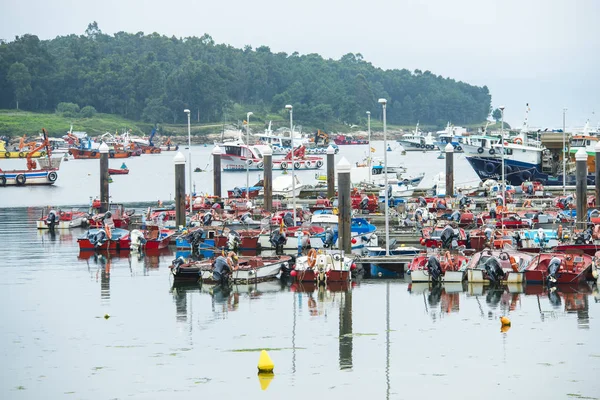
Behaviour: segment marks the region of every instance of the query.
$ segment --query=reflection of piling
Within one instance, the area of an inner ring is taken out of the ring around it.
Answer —
[[[267,147],[263,152],[264,177],[263,180],[264,204],[264,209],[268,212],[272,212],[272,151],[270,147]]]
[[[454,179],[453,158],[454,148],[451,143],[448,143],[445,148],[446,158],[445,156],[446,162],[446,196],[451,197],[453,196],[454,184]]]
[[[345,292],[343,304],[340,305],[339,330],[339,363],[340,369],[350,369],[353,365],[352,352],[353,348],[352,325],[352,292],[350,289]]]
[[[100,158],[100,207],[99,211],[102,213],[108,211],[109,207],[109,183],[108,162],[109,148],[103,141],[99,148]]]
[[[600,207],[600,141],[598,141],[595,146],[595,157],[596,155],[595,162],[595,203],[596,207]]]
[[[221,153],[222,155],[221,149],[216,145],[212,152],[214,162],[213,166],[214,190],[214,195],[221,199]]]
[[[110,259],[107,259],[103,256],[99,256],[101,264],[104,264],[101,273],[101,300],[107,303],[110,299],[110,277],[111,263]]]
[[[174,158],[175,170],[175,195],[176,217],[176,225],[177,227],[186,225],[185,195],[185,159],[184,155],[179,151]],[[190,202],[192,201],[190,198]]]
[[[327,152],[327,197],[330,199],[335,196],[335,168],[334,164],[335,150],[333,146],[329,145],[326,152]]]
[[[350,254],[351,252],[351,222],[350,218],[352,205],[350,195],[350,178],[351,164],[343,157],[337,165],[338,177],[338,212],[339,224],[338,245],[345,253]]]
[[[575,155],[576,161],[576,210],[577,214],[576,219],[577,223],[577,227],[582,229],[585,228],[585,223],[587,215],[587,201],[586,197],[587,187],[587,153],[584,148],[580,148]]]

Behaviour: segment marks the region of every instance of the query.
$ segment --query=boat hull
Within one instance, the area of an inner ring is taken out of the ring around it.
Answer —
[[[0,172],[0,186],[14,186],[53,185],[58,177],[58,169],[51,169],[49,170],[13,170]]]
[[[0,158],[26,158],[28,153],[27,151],[0,151]],[[29,157],[34,158],[38,158],[43,157],[47,154],[46,153],[45,151],[39,152],[39,151],[34,153]]]

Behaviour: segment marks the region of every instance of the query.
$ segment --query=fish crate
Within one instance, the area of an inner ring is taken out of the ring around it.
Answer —
[[[41,158],[37,160],[39,164],[42,169],[59,169],[62,161],[62,157],[58,157],[52,158],[47,157],[45,158]]]

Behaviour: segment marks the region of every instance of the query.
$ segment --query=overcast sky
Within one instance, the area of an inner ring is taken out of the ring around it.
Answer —
[[[89,22],[96,20],[104,33],[112,34],[119,31],[153,33],[180,37],[210,34],[217,43],[225,43],[237,47],[267,45],[275,52],[317,53],[327,58],[338,59],[348,52],[361,53],[366,60],[383,69],[402,68],[428,70],[436,74],[478,85],[487,85],[492,95],[492,106],[506,105],[505,120],[514,126],[522,124],[526,102],[531,104],[530,125],[538,127],[562,127],[562,107],[567,107],[567,127],[583,125],[588,118],[595,127],[600,121],[600,0],[425,0],[313,0],[291,1],[259,0],[248,1],[110,0],[99,1],[41,0],[18,1],[3,0],[0,14],[0,38],[7,40],[26,33],[37,34],[42,40],[73,33],[83,34]]]

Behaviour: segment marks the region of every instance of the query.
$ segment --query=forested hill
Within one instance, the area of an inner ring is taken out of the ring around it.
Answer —
[[[117,114],[133,119],[154,123],[184,123],[186,119],[183,109],[190,108],[194,116],[199,112],[201,122],[220,122],[234,104],[247,105],[255,113],[284,113],[285,104],[294,105],[294,121],[315,126],[325,126],[331,122],[354,124],[365,122],[367,110],[377,117],[382,113],[377,98],[388,98],[387,117],[391,124],[430,124],[445,125],[448,120],[457,125],[484,121],[489,114],[491,98],[487,87],[478,87],[433,74],[429,71],[383,70],[372,65],[359,54],[347,54],[339,60],[324,59],[316,54],[301,55],[271,52],[268,47],[238,49],[224,44],[216,44],[209,35],[181,39],[153,34],[119,32],[113,36],[103,34],[96,23],[91,23],[83,36],[69,35],[45,41],[33,35],[23,35],[10,42],[0,43],[0,108],[17,108],[33,111],[54,111],[61,102],[75,103],[81,107],[92,106],[99,112]]]

